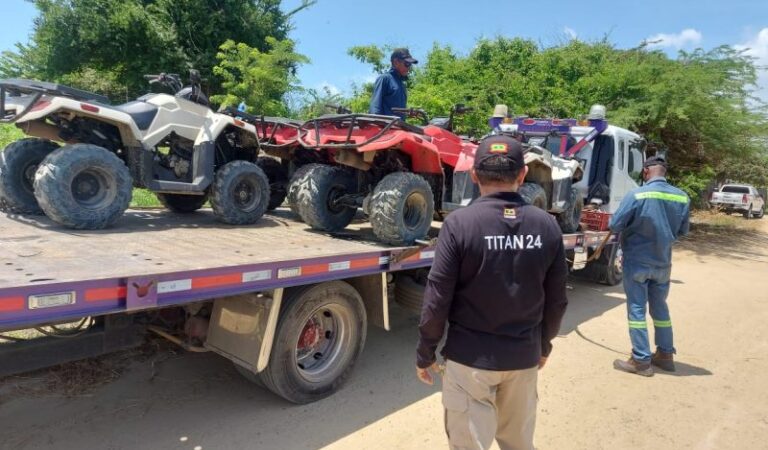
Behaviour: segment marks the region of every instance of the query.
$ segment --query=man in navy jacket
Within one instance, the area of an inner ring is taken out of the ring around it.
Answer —
[[[405,108],[407,103],[407,95],[405,81],[412,65],[419,62],[411,56],[408,49],[404,48],[399,48],[394,50],[391,56],[392,69],[378,77],[375,83],[369,109],[369,114],[386,115],[391,116],[395,115],[402,116],[393,112],[391,108]]]

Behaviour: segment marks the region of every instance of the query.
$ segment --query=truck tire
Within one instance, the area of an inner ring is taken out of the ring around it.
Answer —
[[[758,212],[754,214],[754,217],[758,219],[762,219],[764,216],[765,211],[764,207],[762,208],[760,208]]]
[[[298,208],[298,198],[299,185],[297,181],[301,179],[308,170],[311,169],[311,164],[307,164],[296,169],[289,183],[286,200],[290,209],[295,216],[300,219],[300,216]]]
[[[0,154],[0,211],[18,214],[39,214],[43,213],[34,194],[34,176],[37,168],[47,155],[59,148],[58,144],[48,140],[33,138],[29,138],[10,143]]]
[[[304,404],[316,401],[329,396],[335,392],[346,382],[365,344],[367,328],[367,317],[360,294],[350,285],[340,280],[316,285],[299,287],[286,291],[274,337],[274,342],[267,367],[260,373],[260,379],[269,390],[292,403]]]
[[[752,216],[752,205],[750,204],[747,209],[743,212],[743,217],[746,219],[750,219]]]
[[[577,188],[572,188],[570,194],[565,210],[556,216],[559,225],[563,233],[574,233],[579,229],[582,210],[584,206],[583,198]]]
[[[380,241],[394,245],[411,245],[415,240],[426,237],[430,229],[435,210],[433,193],[427,180],[417,174],[405,172],[396,172],[386,176],[375,186],[370,203],[370,221],[374,233]]]
[[[299,214],[304,222],[314,229],[324,231],[338,231],[346,227],[355,216],[356,208],[333,204],[334,200],[344,195],[352,194],[357,191],[356,180],[353,174],[344,168],[319,164],[310,164],[302,176],[295,180],[296,197]]]
[[[178,194],[156,193],[157,198],[164,207],[172,212],[185,214],[194,212],[200,209],[209,200],[207,195],[190,195]]]
[[[578,276],[583,277],[605,285],[614,286],[620,284],[623,278],[622,259],[622,251],[619,243],[607,244],[599,258],[589,262],[584,269],[574,272]],[[591,249],[589,256],[593,255]]]
[[[408,311],[417,315],[421,315],[424,294],[426,286],[424,283],[420,283],[418,279],[408,274],[399,274],[395,280],[394,299],[396,303]]]
[[[128,168],[116,155],[104,148],[90,144],[75,144],[64,146],[50,153],[39,166],[35,174],[34,191],[36,199],[47,216],[61,225],[75,229],[102,229],[108,227],[121,217],[130,204],[132,193],[132,180]]]
[[[523,183],[519,188],[518,192],[527,203],[546,211],[548,210],[548,204],[546,192],[540,185],[533,183]]]
[[[287,194],[288,177],[287,172],[280,162],[274,158],[266,157],[259,157],[256,164],[263,170],[269,181],[270,192],[269,203],[267,208],[270,212],[283,204]]]
[[[260,167],[250,162],[239,160],[227,163],[216,172],[210,192],[210,201],[215,216],[221,221],[228,224],[237,225],[252,224],[259,220],[266,211],[269,201],[269,180]]]

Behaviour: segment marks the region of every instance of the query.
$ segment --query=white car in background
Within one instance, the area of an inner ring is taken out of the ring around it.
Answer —
[[[738,184],[725,184],[718,191],[714,191],[709,199],[712,206],[730,214],[735,211],[742,213],[746,219],[753,217],[758,218],[763,218],[765,206],[765,201],[759,192],[753,186]]]

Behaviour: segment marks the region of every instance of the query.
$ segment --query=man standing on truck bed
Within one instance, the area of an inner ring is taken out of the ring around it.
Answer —
[[[675,371],[673,356],[675,352],[669,309],[666,301],[670,285],[672,244],[679,236],[687,234],[689,229],[689,198],[685,193],[666,182],[667,163],[661,156],[652,156],[644,162],[642,174],[645,184],[627,194],[609,224],[611,231],[621,235],[621,245],[623,252],[623,282],[627,300],[629,332],[632,345],[632,354],[628,361],[616,360],[613,365],[616,369],[645,376],[653,376],[652,364],[668,371]],[[646,305],[649,305],[655,331],[656,352],[652,355],[649,344],[646,317]]]
[[[420,339],[417,352],[417,376],[428,385],[434,383],[430,370],[440,372],[435,353],[448,322],[447,340],[441,354],[446,358],[442,398],[445,411],[445,426],[451,448],[470,449],[488,449],[495,438],[501,449],[533,449],[537,399],[537,370],[543,367],[552,348],[551,342],[557,334],[567,305],[566,290],[567,268],[561,231],[555,219],[543,210],[527,204],[517,192],[527,173],[521,143],[507,136],[490,136],[478,145],[471,177],[478,184],[482,196],[467,207],[451,213],[443,223],[425,293],[420,323]]]
[[[391,108],[405,108],[407,104],[407,95],[405,83],[412,64],[418,64],[418,61],[411,56],[407,48],[399,48],[394,50],[391,56],[391,62],[392,66],[389,71],[379,76],[375,83],[369,109],[370,114],[384,115],[393,116],[395,115],[402,116],[393,112]]]

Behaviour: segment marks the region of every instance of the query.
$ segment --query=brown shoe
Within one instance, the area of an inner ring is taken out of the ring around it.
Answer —
[[[642,376],[649,377],[653,376],[653,370],[651,366],[651,363],[647,362],[645,363],[634,360],[631,356],[628,361],[620,360],[614,360],[614,368],[625,372],[637,374]]]
[[[661,351],[657,349],[657,351],[652,355],[651,364],[660,368],[666,371],[673,372],[676,370],[673,358],[674,354]]]

